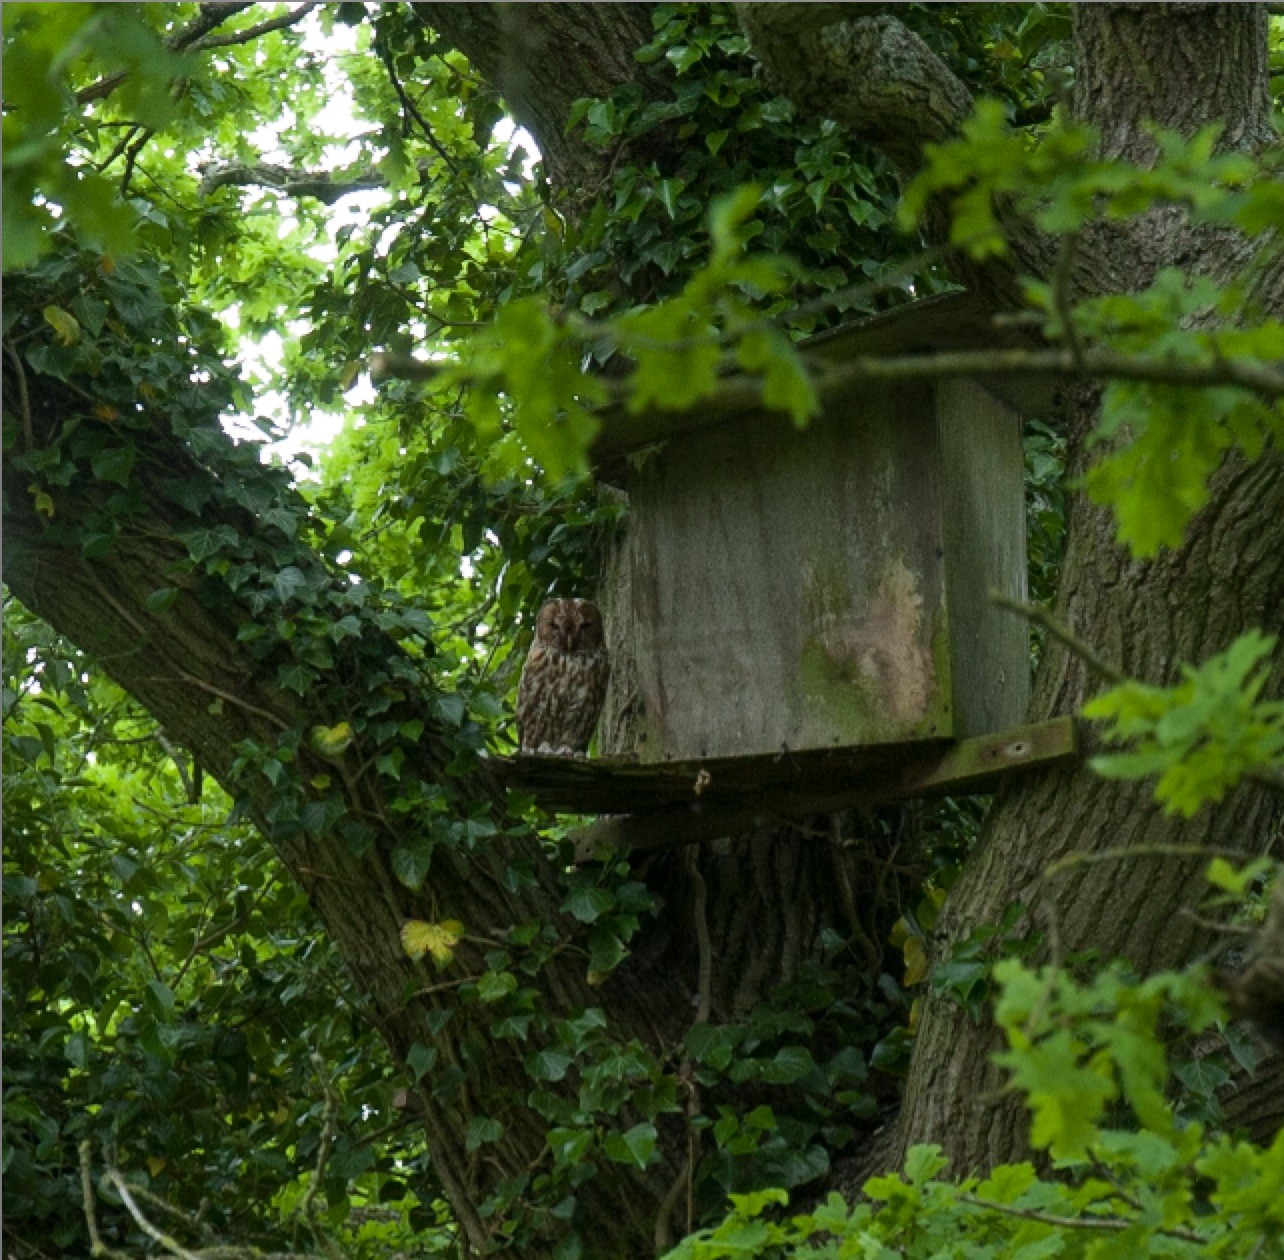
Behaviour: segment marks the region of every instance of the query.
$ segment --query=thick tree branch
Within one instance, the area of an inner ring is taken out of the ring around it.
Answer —
[[[570,194],[590,184],[610,157],[606,152],[586,146],[577,135],[565,135],[565,124],[574,100],[584,97],[606,98],[621,86],[635,85],[644,98],[658,95],[671,81],[665,62],[640,65],[632,54],[652,37],[652,5],[640,3],[524,3],[422,3],[413,5],[415,13],[467,57],[479,74],[501,93],[516,119],[534,136],[551,178]]]
[[[1284,369],[1268,364],[1242,360],[1218,360],[1205,363],[1095,351],[1078,354],[1068,349],[1035,350],[1008,349],[921,354],[890,357],[856,356],[838,365],[818,362],[816,383],[822,398],[840,395],[862,383],[1037,376],[1091,380],[1127,380],[1194,388],[1232,385],[1247,389],[1267,400],[1284,397]],[[438,377],[450,365],[436,364],[407,355],[379,352],[369,360],[374,380],[399,379],[427,381]],[[761,405],[763,385],[758,377],[728,376],[706,402],[728,413]],[[620,400],[628,395],[624,383],[612,383],[613,392]]]
[[[197,18],[187,26],[167,39],[163,44],[169,52],[176,53],[187,51],[208,33],[238,13],[253,7],[251,2],[204,3]],[[104,77],[77,92],[76,99],[79,104],[87,104],[107,97],[127,79],[128,72],[122,71]]]
[[[204,51],[217,48],[239,45],[250,42],[268,33],[297,25],[309,13],[318,7],[322,0],[308,0],[286,14],[239,31],[220,36],[212,36],[198,40],[190,46],[190,51]]]
[[[491,1039],[487,1011],[450,993],[424,988],[422,968],[400,945],[400,928],[408,918],[465,920],[470,932],[455,954],[461,975],[481,974],[486,950],[518,923],[557,922],[561,896],[556,868],[533,835],[506,825],[475,850],[440,843],[433,852],[431,880],[415,891],[392,875],[392,850],[420,838],[414,823],[386,807],[381,782],[354,750],[351,761],[324,760],[307,742],[306,732],[345,717],[321,696],[364,694],[374,669],[410,667],[410,657],[380,626],[375,604],[359,614],[363,626],[307,695],[282,687],[275,664],[256,658],[238,633],[253,612],[234,589],[191,567],[184,531],[226,528],[245,540],[269,529],[258,516],[220,497],[221,476],[196,458],[158,413],[154,427],[134,434],[139,453],[131,488],[135,507],[106,553],[86,560],[77,541],[79,524],[99,517],[111,489],[82,470],[69,484],[51,487],[52,516],[39,511],[29,471],[9,468],[4,517],[6,584],[26,606],[86,651],[247,807],[301,887],[370,1003],[369,1012],[399,1062],[414,1044],[438,1045],[444,1058],[466,1051],[498,1079],[522,1081],[529,1046]],[[485,1249],[493,1226],[476,1212],[501,1178],[523,1175],[544,1150],[546,1124],[536,1113],[520,1111],[506,1119],[505,1141],[484,1163],[470,1159],[466,1144],[474,1101],[463,1089],[455,1095],[425,1095],[427,1145],[472,1247]],[[419,728],[403,749],[405,770],[474,818],[480,810],[503,823],[502,788],[485,759],[466,759],[449,742],[426,685],[397,688],[387,719]],[[362,849],[330,830],[321,835],[273,823],[280,793],[263,773],[236,764],[244,747],[274,750],[289,730],[302,734],[294,753],[308,801],[340,791],[348,818],[366,820],[373,835]],[[622,1235],[643,1233],[673,1172],[667,1160],[629,1191],[635,1220],[620,1212],[617,1190],[594,1184],[583,1191],[586,1211],[616,1220]],[[569,950],[530,978],[550,1014],[605,1004],[604,993],[589,986],[581,958]],[[673,1035],[681,1018],[680,1003],[671,1003],[668,1029],[632,981],[614,981],[612,1013],[625,1035]],[[83,407],[78,388],[33,371],[26,365],[38,438]],[[345,577],[327,576],[323,558],[301,549],[291,563],[338,598],[349,587]],[[176,478],[193,492],[199,511],[179,506],[171,493]],[[162,582],[176,593],[161,609],[148,598]],[[178,424],[192,423],[190,404]],[[437,1019],[448,1010],[448,1031]]]
[[[805,114],[836,119],[856,136],[884,150],[906,175],[919,166],[923,144],[942,141],[955,134],[973,108],[969,91],[921,39],[891,15],[872,16],[864,5],[747,3],[737,6],[741,21],[773,87],[784,94]]]
[[[957,134],[974,105],[966,87],[917,35],[892,16],[876,12],[884,6],[856,6],[838,3],[804,4],[746,3],[736,5],[742,23],[771,85],[791,100],[804,115],[835,119],[856,138],[882,150],[906,180],[920,169],[924,144],[944,142]],[[1014,259],[976,262],[964,251],[950,250],[946,264],[957,281],[999,309],[1019,304],[1018,271],[1046,276],[1054,266],[1055,248],[1028,223],[1012,221],[1007,226]],[[935,244],[949,240],[949,213],[941,201],[930,202],[924,226],[927,238]]]
[[[203,199],[222,187],[265,187],[292,197],[312,197],[330,206],[344,197],[357,192],[387,187],[387,177],[378,172],[355,173],[347,177],[337,173],[298,171],[268,164],[250,166],[225,166],[206,169],[199,187],[199,194]]]

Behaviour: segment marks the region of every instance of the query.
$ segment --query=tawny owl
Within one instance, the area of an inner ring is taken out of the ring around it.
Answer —
[[[593,733],[604,701],[610,669],[605,646],[601,614],[594,603],[581,599],[552,599],[539,610],[534,641],[527,658],[519,685],[516,714],[521,751],[567,755],[584,755]]]

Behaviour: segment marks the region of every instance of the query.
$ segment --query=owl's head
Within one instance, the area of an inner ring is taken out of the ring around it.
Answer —
[[[545,602],[539,612],[536,625],[536,638],[539,643],[566,652],[592,652],[601,649],[605,640],[600,611],[592,601],[581,599],[554,599]]]

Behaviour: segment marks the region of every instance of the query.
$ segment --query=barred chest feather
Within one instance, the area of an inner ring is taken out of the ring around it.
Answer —
[[[591,739],[603,704],[610,670],[605,650],[567,652],[536,643],[528,656],[519,691],[517,717],[523,751],[566,754],[584,753]]]

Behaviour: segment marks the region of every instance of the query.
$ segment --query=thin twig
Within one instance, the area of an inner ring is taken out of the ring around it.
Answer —
[[[335,1134],[338,1101],[323,1058],[314,1050],[309,1057],[321,1083],[324,1097],[323,1120],[316,1161],[312,1177],[301,1201],[298,1212],[306,1220],[314,1236],[331,1255],[341,1255],[333,1241],[316,1219],[316,1196],[322,1182],[329,1159]]]
[[[1181,907],[1178,911],[1179,915],[1190,920],[1200,927],[1222,934],[1251,936],[1256,934],[1256,929],[1248,925],[1232,924],[1210,919],[1200,915],[1186,907]]]
[[[171,52],[187,51],[197,40],[241,11],[252,7],[252,0],[245,2],[213,3],[202,4],[200,14],[188,25],[165,41],[164,47]],[[76,102],[83,105],[107,97],[128,78],[129,71],[118,71],[94,82],[76,93]]]
[[[830,827],[828,836],[832,867],[841,902],[848,924],[850,937],[858,944],[865,955],[868,966],[868,976],[871,983],[880,970],[883,958],[883,952],[873,941],[860,920],[852,884],[846,865],[846,854],[843,843],[841,814],[833,814],[830,818]]]
[[[686,864],[691,883],[693,896],[692,911],[698,946],[698,1000],[695,1023],[699,1024],[708,1023],[711,1010],[712,965],[712,948],[707,917],[707,886],[698,865],[699,847],[692,845],[686,849]]]
[[[1060,320],[1061,330],[1074,362],[1081,370],[1084,360],[1083,348],[1074,323],[1070,295],[1071,275],[1075,253],[1079,242],[1079,233],[1071,232],[1063,238],[1052,283],[1052,292],[1055,309]]]
[[[823,390],[840,390],[865,381],[952,379],[976,376],[1007,377],[1045,376],[1102,380],[1130,380],[1164,385],[1194,387],[1237,386],[1271,399],[1284,396],[1284,371],[1268,363],[1251,360],[1225,360],[1204,362],[1155,356],[1131,356],[1107,350],[1085,351],[1078,363],[1070,350],[1004,349],[885,357],[859,356],[841,365],[830,365],[819,380]]]
[[[122,1202],[141,1230],[162,1248],[180,1260],[201,1260],[200,1256],[186,1248],[171,1236],[167,1234],[146,1217],[136,1203],[124,1178],[117,1169],[109,1166],[105,1174],[120,1197]]]
[[[22,422],[25,451],[30,454],[35,448],[34,429],[25,370],[20,356],[12,344],[6,341],[4,348],[14,366],[18,384],[19,403]]]
[[[431,127],[405,89],[396,71],[390,52],[385,49],[376,53],[384,66],[395,93],[401,105],[406,122],[403,128],[403,134],[409,135],[409,120],[413,120],[418,126],[429,144],[442,160],[454,177],[460,177],[460,171],[456,162],[437,138]],[[471,188],[468,195],[473,196]]]
[[[193,805],[197,803],[193,782],[178,748],[158,729],[155,733],[157,742],[173,763],[176,768],[184,788],[188,803]]]
[[[244,44],[271,32],[287,28],[296,24],[313,10],[319,7],[320,0],[309,0],[286,14],[245,29],[222,36],[211,36],[199,39],[190,45],[189,52],[203,52],[212,49]]]
[[[127,195],[137,161],[146,145],[155,134],[154,130],[150,128],[144,128],[127,150],[125,166],[121,180],[120,188],[122,196]]]
[[[997,591],[991,591],[989,600],[997,606],[1016,613],[1039,625],[1053,638],[1082,660],[1101,677],[1115,685],[1119,685],[1129,680],[1125,672],[1108,661],[1043,607],[1015,599]]]
[[[1013,599],[997,591],[991,591],[990,599],[996,605],[1014,612],[1043,627],[1049,635],[1058,641],[1104,679],[1116,687],[1132,681],[1126,673],[1108,661],[1059,621],[1045,608]],[[1271,765],[1262,765],[1242,771],[1242,778],[1277,792],[1284,792],[1284,770]]]
[[[243,710],[264,718],[283,730],[289,729],[289,723],[272,713],[267,711],[190,674],[185,672],[178,676],[151,676],[146,681],[164,683],[187,683],[238,707]]]
[[[83,1207],[90,1243],[90,1253],[92,1257],[108,1260],[129,1260],[126,1255],[107,1246],[102,1240],[97,1219],[92,1173],[90,1140],[86,1139],[79,1144],[79,1151]]]
[[[130,123],[125,124],[128,128],[125,133],[104,160],[96,166],[96,170],[101,173],[108,169],[129,147],[133,142],[137,134],[144,129],[140,124]]]
[[[1022,1209],[981,1199],[971,1195],[959,1195],[959,1201],[978,1208],[1062,1228],[1110,1231],[1124,1231],[1138,1228],[1138,1221],[1115,1217],[1066,1217],[1029,1209]],[[1155,1233],[1198,1244],[1207,1244],[1208,1240],[1205,1236],[1194,1231],[1176,1227],[1157,1227]]]

